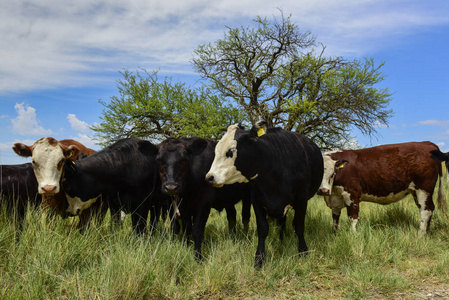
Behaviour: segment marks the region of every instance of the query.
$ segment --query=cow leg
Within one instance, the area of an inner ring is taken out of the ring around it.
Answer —
[[[78,227],[83,233],[90,225],[90,224],[93,214],[93,209],[89,208],[81,212],[80,216],[79,214],[79,220]]]
[[[341,209],[337,208],[333,208],[332,210],[333,226],[333,230],[337,230],[338,229],[339,221],[341,213]]]
[[[201,247],[204,237],[204,232],[207,221],[210,211],[210,207],[202,207],[197,215],[195,216],[193,226],[193,230],[192,232],[194,240],[194,244],[195,258],[198,262],[202,260],[202,254]],[[234,211],[235,213],[235,208]]]
[[[106,198],[108,202],[111,216],[111,231],[113,232],[116,226],[117,226],[122,223],[121,222],[121,211],[122,207],[121,207],[118,194],[112,193],[113,194],[108,194]]]
[[[185,211],[181,211],[181,218],[183,230],[183,238],[187,246],[191,245],[190,244],[190,238],[192,234],[193,223],[192,222],[192,216]]]
[[[231,234],[235,234],[236,232],[236,210],[234,205],[229,205],[229,206],[225,208],[227,217],[229,233]]]
[[[132,226],[135,232],[140,235],[144,233],[146,229],[147,217],[148,211],[147,211],[145,216],[145,212],[136,211],[131,214],[132,224]]]
[[[159,204],[155,204],[150,206],[150,232],[154,232],[152,231],[156,229],[160,217],[161,211],[161,207]]]
[[[347,212],[348,216],[351,221],[351,226],[354,232],[355,232],[357,228],[357,224],[359,216],[359,204],[360,194],[358,193],[354,193],[348,194],[350,193],[344,193],[343,195],[345,202],[347,205]]]
[[[423,235],[427,233],[430,225],[432,215],[435,207],[433,201],[432,197],[433,193],[429,193],[423,190],[418,189],[420,190],[416,190],[415,202],[420,210],[420,214],[421,218],[420,223],[420,235]]]
[[[249,224],[251,212],[251,200],[249,199],[246,199],[242,200],[242,221],[244,229],[243,229],[245,234],[248,234],[249,228]]]
[[[285,232],[286,232],[286,216],[284,215],[283,217],[279,218],[276,219],[276,222],[279,228],[279,238],[281,242],[283,241]]]
[[[294,218],[293,223],[295,230],[295,232],[298,238],[298,251],[300,255],[306,255],[308,250],[308,248],[306,244],[304,236],[305,224],[305,218],[307,210],[307,206],[308,202],[307,200],[299,199],[297,204],[300,204],[295,206],[295,214]]]
[[[268,235],[269,229],[269,224],[267,220],[266,213],[265,209],[261,205],[255,201],[253,201],[253,206],[256,218],[258,238],[258,244],[255,256],[255,267],[262,267],[265,257],[265,241]]]
[[[179,212],[176,212],[174,207],[172,203],[171,202],[168,206],[168,211],[170,218],[170,226],[171,224],[173,238],[180,233],[181,227],[179,217]]]

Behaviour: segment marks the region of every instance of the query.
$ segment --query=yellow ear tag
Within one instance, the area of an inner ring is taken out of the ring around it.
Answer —
[[[257,136],[259,137],[265,134],[265,130],[263,128],[259,128],[257,131]]]
[[[72,149],[67,157],[68,158],[72,157],[74,153],[74,149],[73,151]]]
[[[346,165],[344,163],[340,163],[342,164],[339,164],[337,168],[341,169],[342,168]]]

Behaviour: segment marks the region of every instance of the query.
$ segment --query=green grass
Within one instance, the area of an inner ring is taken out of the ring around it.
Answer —
[[[111,233],[109,216],[103,223],[96,223],[83,233],[75,229],[70,219],[50,218],[38,211],[29,211],[23,232],[19,238],[6,213],[0,212],[0,299],[293,299],[379,299],[390,298],[415,299],[435,292],[449,297],[449,218],[436,208],[429,235],[419,237],[419,212],[411,198],[386,206],[362,203],[357,232],[352,232],[344,209],[338,231],[333,232],[331,211],[319,196],[310,200],[306,222],[306,239],[310,251],[307,257],[299,257],[297,253],[297,239],[291,226],[293,211],[288,214],[287,234],[283,243],[279,242],[278,228],[272,222],[266,248],[266,264],[260,269],[254,269],[253,263],[257,242],[257,235],[254,214],[252,218],[248,235],[239,232],[234,236],[228,233],[225,213],[212,212],[207,225],[203,246],[204,262],[198,263],[194,260],[192,247],[188,247],[178,239],[173,239],[167,222],[151,236],[137,237],[132,233],[129,215],[122,227]]]

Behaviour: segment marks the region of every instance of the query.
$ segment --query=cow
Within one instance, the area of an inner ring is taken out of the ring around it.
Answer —
[[[113,222],[118,219],[121,211],[131,214],[133,230],[139,234],[145,233],[148,214],[158,199],[160,192],[155,160],[157,149],[151,142],[134,138],[129,138],[120,140],[109,146],[91,155],[76,162],[66,161],[64,168],[64,177],[62,183],[63,189],[67,197],[69,204],[67,212],[72,215],[78,215],[95,203],[105,201],[97,200],[101,196],[107,196]],[[151,217],[156,217],[153,213]]]
[[[51,137],[43,137],[35,142],[32,146],[28,146],[22,143],[15,143],[13,149],[19,156],[26,157],[31,157],[33,169],[38,183],[38,191],[42,196],[42,204],[44,208],[52,210],[64,218],[68,216],[66,212],[68,204],[65,194],[60,191],[60,183],[62,176],[64,162],[68,159],[75,162],[79,154],[90,155],[96,151],[86,147],[82,144],[76,141],[69,139],[59,141]],[[79,227],[82,228],[89,224],[93,214],[96,213],[101,220],[104,217],[108,208],[100,203],[99,202],[79,216]]]
[[[306,254],[308,250],[304,237],[305,219],[308,201],[318,190],[323,174],[323,161],[321,152],[317,145],[304,135],[278,128],[267,128],[266,121],[259,121],[249,131],[245,130],[238,125],[231,125],[218,143],[215,149],[215,157],[211,167],[205,179],[216,187],[221,187],[226,184],[243,183],[249,183],[251,188],[251,200],[256,218],[258,237],[258,244],[255,257],[255,267],[262,267],[265,256],[265,241],[269,231],[269,225],[267,219],[267,214],[276,219],[282,219],[289,208],[293,208],[295,212],[293,223],[299,241],[298,250],[301,255]]]
[[[161,191],[168,196],[175,196],[180,201],[177,203],[186,237],[193,236],[194,241],[195,257],[200,262],[202,258],[201,245],[203,240],[205,227],[211,208],[221,211],[225,209],[227,215],[229,230],[235,234],[236,228],[236,215],[235,204],[242,200],[242,219],[244,226],[244,232],[248,231],[251,207],[249,186],[245,184],[236,184],[223,189],[217,189],[207,183],[204,178],[212,163],[214,156],[215,142],[202,138],[196,137],[192,138],[169,138],[158,145],[157,161],[159,174],[161,181]]]
[[[19,230],[22,228],[27,207],[37,208],[40,204],[42,200],[40,195],[38,192],[38,186],[31,163],[24,163],[26,164],[8,165],[0,165],[0,201],[3,206],[6,206],[6,210],[7,214],[12,216]]]
[[[359,204],[363,201],[386,205],[399,201],[409,194],[413,195],[414,200],[420,211],[420,234],[424,234],[428,231],[433,211],[435,207],[432,197],[438,179],[442,174],[442,168],[440,164],[430,158],[429,152],[439,148],[431,142],[411,142],[407,143],[391,144],[356,150],[344,150],[325,153],[323,157],[324,161],[324,176],[318,193],[324,196],[327,206],[332,209],[333,221],[333,228],[337,230],[342,207],[346,207],[348,216],[351,221],[353,230],[355,230],[359,216]],[[440,180],[438,199],[439,208],[446,209],[446,200],[442,187],[442,181]]]

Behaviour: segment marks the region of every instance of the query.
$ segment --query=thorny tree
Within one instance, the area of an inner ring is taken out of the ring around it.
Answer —
[[[197,72],[211,83],[212,88],[218,91],[225,97],[234,99],[243,109],[253,124],[260,119],[266,120],[270,126],[280,126],[287,130],[291,130],[308,135],[324,150],[339,147],[342,142],[350,139],[349,131],[355,127],[368,136],[375,136],[379,124],[386,124],[392,113],[387,107],[391,99],[388,88],[374,87],[385,78],[380,69],[383,63],[376,66],[373,59],[357,60],[350,61],[340,57],[328,57],[324,56],[325,46],[316,43],[315,38],[309,31],[301,32],[297,25],[291,22],[290,17],[285,18],[281,11],[281,20],[275,19],[271,22],[259,17],[255,20],[256,28],[229,28],[223,39],[211,44],[202,45],[197,48],[192,63]]]

